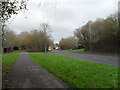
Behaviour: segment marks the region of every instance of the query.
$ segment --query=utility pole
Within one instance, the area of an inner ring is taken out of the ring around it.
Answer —
[[[47,44],[46,36],[45,39],[45,52],[47,52],[47,47],[46,42]],[[47,34],[47,32],[45,28],[44,33],[45,31],[45,37]]]
[[[118,3],[118,31],[117,36],[118,34],[117,38],[118,40],[117,39],[118,42],[118,46],[117,44],[118,51],[117,51],[120,56],[120,46],[119,48],[120,44],[120,0]]]

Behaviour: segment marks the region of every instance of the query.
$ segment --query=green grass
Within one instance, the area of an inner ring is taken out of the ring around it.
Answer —
[[[33,60],[34,61],[40,65],[45,68],[50,72],[57,77],[58,77],[62,80],[67,84],[72,87],[77,88],[114,88],[118,87],[117,82],[118,84],[118,68],[116,67],[111,66],[104,64],[88,61],[78,59],[69,57],[68,56],[64,56],[50,53],[29,53],[30,56]]]
[[[5,53],[3,54],[2,59],[2,67],[3,73],[7,73],[6,72],[11,66],[17,58],[20,53],[21,52],[15,51],[17,52]]]
[[[82,49],[78,49],[72,50],[63,50],[66,51],[85,51],[83,47]]]

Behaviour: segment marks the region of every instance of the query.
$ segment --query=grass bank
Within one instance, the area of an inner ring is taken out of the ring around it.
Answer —
[[[72,50],[63,50],[66,51],[85,51],[85,49],[83,47],[82,49],[78,49]]]
[[[15,51],[15,52],[8,53],[4,53],[2,57],[2,72],[5,73],[6,73],[6,72],[11,66],[17,58],[19,56],[20,52],[19,51]]]
[[[62,80],[67,84],[72,87],[77,88],[113,88],[118,87],[117,82],[118,84],[118,68],[116,67],[111,66],[99,63],[88,61],[78,59],[66,56],[59,55],[50,53],[29,53],[30,56],[33,60],[34,61],[40,65],[45,68],[50,72],[57,77],[58,77]]]

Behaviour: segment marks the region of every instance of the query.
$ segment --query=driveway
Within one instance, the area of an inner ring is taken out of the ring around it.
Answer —
[[[102,63],[114,66],[118,66],[118,55],[113,54],[115,55],[109,54],[101,54],[93,53],[85,52],[71,51],[66,51],[56,50],[52,50],[51,53],[58,54],[66,56],[68,56],[76,58],[90,61]]]

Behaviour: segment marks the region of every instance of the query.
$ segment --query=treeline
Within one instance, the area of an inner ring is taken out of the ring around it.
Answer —
[[[78,28],[74,31],[74,35],[79,39],[79,44],[82,44],[84,47],[86,51],[91,51],[106,52],[117,52],[118,48],[118,35],[119,37],[118,32],[118,19],[117,14],[113,14],[115,15],[112,15],[108,17],[105,19],[98,19],[95,21],[90,21],[86,24],[83,26]]]
[[[40,25],[40,30],[33,30],[30,32],[23,32],[19,34],[18,35],[14,33],[14,32],[10,30],[6,30],[6,35],[4,43],[4,48],[8,48],[12,50],[16,47],[18,47],[20,49],[25,49],[27,51],[37,51],[44,52],[48,51],[48,47],[53,45],[53,41],[50,34],[50,26],[48,24],[44,23]]]
[[[65,50],[73,49],[77,49],[78,45],[77,47],[78,43],[78,39],[76,39],[76,38],[71,36],[71,37],[66,38],[62,38],[59,42],[59,45],[60,49]]]
[[[64,50],[71,49],[76,49],[84,47],[84,48],[86,51],[99,52],[117,52],[118,50],[118,41],[120,38],[117,38],[120,36],[118,32],[118,18],[117,14],[115,14],[103,19],[98,19],[94,21],[90,21],[86,24],[81,27],[77,28],[74,32],[74,36],[76,37],[71,37],[63,38],[59,41],[59,45],[60,49]],[[49,46],[51,46],[55,47],[53,43],[53,41],[50,34],[50,28],[49,24],[43,23],[41,24],[40,25],[40,29],[38,30],[33,30],[30,32],[23,32],[18,35],[16,35],[13,31],[7,30],[6,33],[4,41],[4,48],[12,48],[16,46],[22,48],[20,49],[24,49],[28,51],[47,51]]]
[[[20,45],[19,43],[20,46],[24,46],[27,51],[40,51],[45,52],[49,49],[48,48],[53,42],[50,37],[47,33],[43,31],[34,30],[30,32],[24,32],[19,35],[20,43],[19,41]]]

